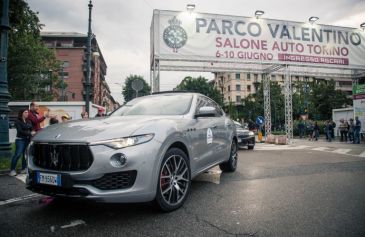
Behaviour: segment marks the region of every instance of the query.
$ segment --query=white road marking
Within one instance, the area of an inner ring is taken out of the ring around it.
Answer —
[[[42,196],[43,195],[37,194],[32,194],[28,195],[16,198],[9,199],[4,201],[0,201],[0,206],[16,202],[22,201],[28,199],[30,199]]]
[[[53,233],[60,228],[63,229],[77,226],[78,225],[86,225],[86,222],[82,220],[73,220],[75,221],[71,221],[71,223],[67,225],[60,226],[59,228],[56,226],[51,226],[50,229],[52,233],[53,231]]]
[[[326,147],[317,147],[310,150],[321,151],[326,151],[330,148]]]
[[[74,220],[73,222],[72,220],[70,224],[61,226],[60,228],[64,229],[65,228],[76,227],[74,226],[81,225],[86,225],[85,221],[81,220]]]
[[[354,150],[352,149],[336,149],[329,147],[316,147],[305,145],[299,145],[295,146],[291,145],[283,145],[269,144],[259,143],[255,145],[255,150],[262,151],[269,151],[290,150],[294,150],[309,149],[314,151],[318,151],[329,152],[340,154],[357,157],[365,157],[365,151],[361,151],[363,152],[358,155],[354,154],[349,154],[349,152]],[[353,151],[356,152],[357,153],[356,149]]]
[[[331,151],[334,153],[342,154],[346,154],[350,151],[352,150],[350,149],[338,149]]]

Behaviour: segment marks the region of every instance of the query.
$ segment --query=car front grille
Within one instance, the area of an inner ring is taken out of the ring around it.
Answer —
[[[86,170],[92,165],[93,159],[91,152],[89,148],[86,144],[53,144],[35,143],[32,149],[33,163],[38,167],[50,170],[61,171],[82,171]]]
[[[124,189],[132,187],[136,179],[137,172],[136,170],[132,170],[130,171],[119,172],[113,173],[109,173],[98,179],[93,181],[92,184],[95,187],[102,190],[107,190]]]

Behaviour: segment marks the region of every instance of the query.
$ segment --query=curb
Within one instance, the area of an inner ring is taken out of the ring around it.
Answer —
[[[10,173],[10,169],[8,170],[0,170],[0,175],[6,175]]]

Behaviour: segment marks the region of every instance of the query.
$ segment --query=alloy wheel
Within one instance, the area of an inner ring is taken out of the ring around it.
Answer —
[[[173,155],[168,157],[162,167],[160,174],[160,189],[161,195],[166,203],[170,205],[174,205],[179,204],[183,200],[187,193],[190,184],[189,179],[190,181],[190,175],[188,166],[185,160],[182,156],[178,155]]]

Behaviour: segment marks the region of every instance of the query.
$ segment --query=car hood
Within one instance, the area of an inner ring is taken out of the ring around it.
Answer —
[[[114,116],[112,117],[102,118],[72,121],[68,122],[49,126],[43,129],[34,137],[33,141],[38,142],[92,142],[97,141],[131,136],[132,135],[138,135],[133,133],[138,130],[139,134],[143,133],[142,127],[149,126],[157,120],[164,120],[169,119],[178,120],[178,118],[168,118],[160,116]]]

